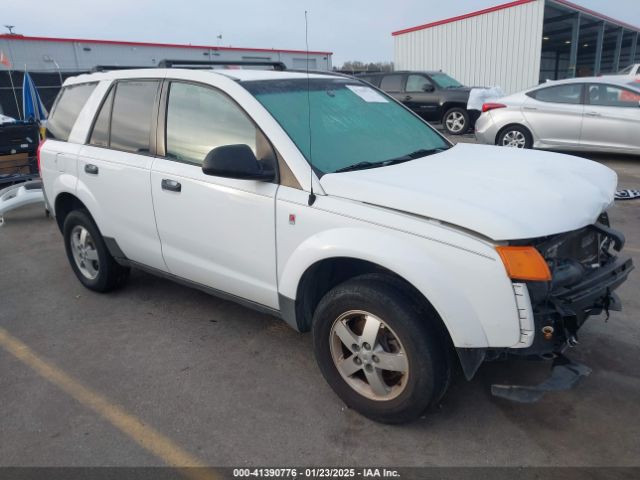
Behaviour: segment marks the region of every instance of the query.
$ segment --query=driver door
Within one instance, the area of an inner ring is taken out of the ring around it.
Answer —
[[[166,132],[160,144],[164,144],[164,155],[155,159],[151,170],[151,189],[163,256],[170,273],[198,284],[272,308],[278,308],[276,277],[275,218],[275,197],[278,185],[273,183],[217,177],[203,174],[201,166],[207,153],[218,146],[237,144],[249,145],[260,161],[268,162],[275,169],[275,155],[270,144],[246,114],[230,97],[213,87],[191,83],[173,81],[163,91],[159,132]]]
[[[439,120],[439,95],[437,94],[435,85],[424,75],[420,74],[408,74],[405,86],[405,90],[403,99],[403,103],[412,110],[424,118],[430,120]]]

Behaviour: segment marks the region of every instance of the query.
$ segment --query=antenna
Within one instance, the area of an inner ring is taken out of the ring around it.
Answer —
[[[313,191],[313,174],[312,151],[312,147],[311,112],[310,89],[309,62],[308,30],[308,13],[305,9],[305,34],[306,56],[306,65],[307,87],[308,118],[309,140],[309,152],[310,174],[310,194],[308,200],[308,205],[312,206],[316,200],[316,196]]]

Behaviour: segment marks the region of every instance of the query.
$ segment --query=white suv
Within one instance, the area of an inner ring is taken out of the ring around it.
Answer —
[[[609,227],[605,210],[612,205],[617,179],[613,171],[599,164],[565,155],[450,143],[426,123],[384,93],[356,79],[339,75],[260,70],[198,70],[166,68],[95,73],[67,79],[53,109],[39,157],[45,192],[62,234],[72,269],[85,287],[104,293],[124,283],[131,267],[141,268],[277,316],[299,331],[312,330],[316,359],[326,380],[346,404],[371,418],[389,423],[413,420],[442,397],[457,364],[470,379],[483,361],[507,354],[552,356],[576,341],[577,331],[589,315],[618,306],[613,290],[625,280],[633,264],[613,254],[622,247],[623,237]]]

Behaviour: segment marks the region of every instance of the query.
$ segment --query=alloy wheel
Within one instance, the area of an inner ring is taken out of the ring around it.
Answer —
[[[465,126],[465,119],[463,114],[459,112],[455,111],[448,115],[445,122],[447,127],[450,132],[455,133],[461,132]]]
[[[525,149],[526,144],[526,139],[525,135],[521,132],[517,130],[512,130],[505,133],[502,139],[502,146]]]
[[[354,310],[343,314],[334,321],[330,331],[330,346],[333,362],[345,382],[358,393],[370,399],[380,401],[388,401],[400,395],[406,387],[409,373],[409,365],[404,347],[395,333],[384,321],[369,312]]]
[[[76,225],[72,230],[70,239],[71,249],[75,263],[81,273],[89,280],[93,280],[98,276],[100,267],[98,254],[95,243],[91,235],[87,229],[80,225]]]

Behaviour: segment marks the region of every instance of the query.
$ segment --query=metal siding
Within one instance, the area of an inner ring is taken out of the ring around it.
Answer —
[[[239,50],[217,50],[213,48],[172,47],[81,42],[70,42],[0,38],[0,50],[9,56],[13,69],[22,70],[37,71],[57,71],[54,61],[59,65],[61,72],[89,70],[96,65],[153,66],[163,59],[206,60],[240,60],[244,57],[255,57],[268,58],[274,61],[282,61],[290,68],[294,68],[293,58],[305,57],[305,52],[294,53],[275,50],[271,51]],[[309,53],[311,64],[315,59],[318,70],[331,70],[331,55]]]
[[[545,0],[536,1],[428,28],[394,36],[395,67],[399,70],[443,70],[467,85],[476,86],[501,86],[507,94],[527,88],[538,83],[539,76],[543,21]]]

